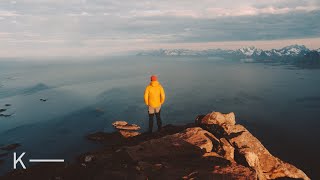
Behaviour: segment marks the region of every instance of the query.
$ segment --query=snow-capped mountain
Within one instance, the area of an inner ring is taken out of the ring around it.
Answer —
[[[238,51],[247,56],[251,56],[258,51],[260,54],[261,52],[260,48],[259,50],[252,46],[251,47],[247,47],[239,49]]]
[[[228,50],[216,49],[200,50],[202,51],[183,49],[163,49],[151,51],[147,51],[138,53],[138,55],[164,56],[225,56],[233,56],[241,58],[263,58],[270,57],[268,58],[289,57],[294,57],[303,56],[307,54],[307,53],[311,51],[303,45],[290,45],[292,46],[287,46],[283,48],[279,49],[266,50],[258,49],[252,46],[250,47],[246,47],[236,50]],[[316,51],[320,52],[320,48]]]
[[[298,56],[302,56],[306,54],[308,52],[310,52],[310,50],[303,45],[290,45],[292,46],[288,46],[280,49],[264,50],[261,50],[262,53],[260,55],[257,56],[260,56],[262,54],[264,54],[269,57],[279,57],[294,56],[292,57]]]
[[[308,52],[311,50],[307,49],[304,45],[292,45],[290,46],[285,47],[281,49],[280,48],[280,53],[283,55],[299,55],[299,54],[304,52]]]
[[[277,62],[295,64],[295,65],[304,66],[320,67],[320,48],[316,50],[310,50],[302,45],[290,45],[292,46],[287,46],[280,49],[276,49],[266,50],[259,49],[252,46],[250,47],[246,47],[236,50],[211,49],[203,50],[176,49],[163,49],[150,51],[146,51],[138,53],[137,55],[142,56],[169,56],[174,57],[178,56],[185,57],[183,56],[202,57],[221,57],[226,59],[235,60],[239,60],[242,62]]]

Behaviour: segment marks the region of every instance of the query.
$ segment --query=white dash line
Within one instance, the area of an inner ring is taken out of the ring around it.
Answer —
[[[29,162],[64,162],[64,159],[29,159]]]

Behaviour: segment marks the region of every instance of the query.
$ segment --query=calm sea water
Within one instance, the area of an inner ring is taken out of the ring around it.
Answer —
[[[159,57],[138,57],[132,56],[83,61],[64,62],[42,61],[0,62],[0,108],[9,108],[4,114],[12,114],[12,117],[0,117],[0,145],[18,142],[22,145],[15,151],[20,152],[27,152],[26,158],[62,158],[70,160],[79,154],[97,146],[85,140],[84,136],[90,132],[101,131],[112,131],[111,123],[116,120],[123,120],[140,125],[144,131],[147,127],[147,110],[143,100],[144,87],[149,83],[149,76],[156,73],[166,92],[167,98],[162,110],[163,124],[182,124],[192,122],[198,114],[205,114],[212,111],[229,112],[235,112],[237,121],[243,124],[275,155],[286,161],[290,162],[302,169],[313,179],[319,176],[318,171],[320,155],[319,131],[320,123],[319,113],[320,107],[320,70],[300,69],[288,66],[275,66],[268,64],[243,63],[214,58],[181,58]],[[12,154],[5,158],[5,164],[0,166],[0,172],[4,173],[12,168]],[[40,101],[41,97],[47,101]],[[11,103],[9,107],[4,106]]]

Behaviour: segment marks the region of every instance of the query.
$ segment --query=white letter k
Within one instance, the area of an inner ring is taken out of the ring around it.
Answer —
[[[27,169],[26,168],[21,158],[25,155],[25,152],[22,153],[18,158],[17,160],[16,158],[16,154],[14,151],[14,157],[13,161],[14,169],[16,169],[16,164],[19,162],[23,168],[23,169]]]

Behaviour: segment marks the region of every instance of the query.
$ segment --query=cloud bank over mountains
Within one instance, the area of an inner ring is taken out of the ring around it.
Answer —
[[[147,0],[122,1],[110,0],[106,1],[100,0],[18,0],[14,1],[0,1],[0,56],[53,56],[78,54],[79,55],[102,55],[107,54],[152,48],[166,48],[176,44],[196,44],[200,46],[208,46],[208,43],[217,42],[260,41],[266,41],[275,40],[279,41],[291,39],[299,39],[307,43],[310,39],[320,38],[320,2],[316,0],[281,0],[261,1],[245,0],[235,1],[227,0],[223,1],[209,0],[198,1],[194,0],[163,1]],[[318,48],[318,43],[308,48]]]

